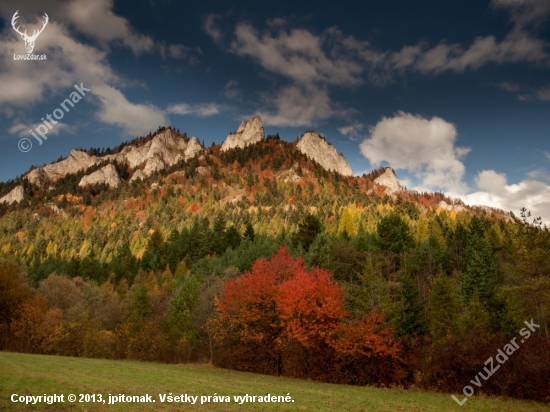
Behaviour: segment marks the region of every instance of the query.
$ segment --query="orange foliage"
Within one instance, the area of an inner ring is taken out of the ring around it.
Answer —
[[[316,268],[309,271],[303,267],[302,257],[293,258],[283,246],[269,260],[261,259],[253,263],[251,270],[225,284],[222,298],[218,304],[218,317],[209,323],[209,329],[215,341],[227,348],[225,363],[231,356],[238,369],[263,371],[276,370],[279,375],[286,360],[291,363],[296,359],[297,348],[301,348],[312,357],[310,365],[318,365],[311,369],[318,378],[327,379],[325,364],[332,362],[363,362],[372,357],[392,362],[397,359],[399,348],[393,337],[393,329],[381,327],[385,316],[373,313],[361,319],[350,319],[344,307],[343,292],[327,270]],[[371,366],[377,370],[389,364],[382,361]]]

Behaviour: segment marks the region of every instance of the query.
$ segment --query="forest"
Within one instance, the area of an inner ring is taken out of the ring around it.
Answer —
[[[390,197],[373,181],[384,169],[358,177],[344,177],[327,171],[294,149],[296,142],[283,142],[276,134],[257,144],[220,153],[220,145],[213,145],[200,156],[158,172],[143,181],[128,183],[132,171],[125,165],[115,164],[124,183],[113,190],[101,185],[79,188],[80,178],[91,170],[69,175],[57,181],[51,190],[22,182],[27,198],[19,204],[0,205],[0,350],[112,359],[129,359],[170,363],[209,362],[224,368],[347,384],[430,389],[459,393],[484,366],[485,361],[516,336],[529,320],[540,326],[493,376],[487,375],[477,392],[550,402],[550,231],[524,208],[518,216],[493,209],[468,207],[460,213],[439,208],[440,201],[457,204],[440,193],[402,192]],[[0,194],[14,186],[15,181],[1,185]],[[94,149],[97,155],[112,153],[111,149]]]

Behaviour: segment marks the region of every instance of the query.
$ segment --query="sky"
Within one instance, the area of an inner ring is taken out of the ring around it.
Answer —
[[[469,203],[497,207],[517,214],[524,206],[550,224],[550,0],[514,0],[408,1],[404,0],[276,1],[238,0],[234,1],[56,0],[25,1],[3,0],[0,4],[0,182],[25,174],[31,165],[48,164],[76,148],[109,147],[169,125],[198,137],[204,144],[221,143],[243,120],[260,114],[267,134],[279,133],[283,140],[293,141],[307,130],[317,130],[345,156],[357,176],[387,164],[394,168],[403,186],[420,191],[440,191]],[[19,33],[38,33],[32,53],[47,60],[18,60],[17,56],[27,54],[26,44]],[[57,110],[58,122],[40,138],[32,135],[45,117]],[[75,85],[91,90],[75,100]],[[61,103],[72,96],[74,104],[61,111]]]

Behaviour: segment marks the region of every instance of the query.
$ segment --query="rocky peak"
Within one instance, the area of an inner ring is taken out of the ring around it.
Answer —
[[[141,177],[146,177],[155,171],[167,168],[175,164],[180,160],[187,160],[193,157],[203,150],[197,138],[193,137],[187,142],[181,138],[171,129],[167,128],[143,146],[126,146],[119,153],[100,157],[88,155],[85,151],[73,150],[68,158],[58,162],[35,169],[28,173],[26,177],[31,184],[38,185],[48,181],[52,183],[70,173],[76,173],[107,160],[113,160],[121,163],[125,163],[133,169],[145,163],[145,168],[141,172]]]
[[[398,181],[397,177],[391,167],[386,167],[385,172],[374,180],[374,183],[385,187],[385,194],[391,196],[396,192],[402,190],[402,188]]]
[[[117,187],[120,183],[120,179],[116,169],[113,164],[108,164],[108,165],[90,174],[83,177],[79,183],[79,186],[93,185],[95,184],[104,183],[108,185],[112,188]]]
[[[229,134],[223,144],[221,150],[222,152],[233,148],[246,146],[263,140],[265,135],[262,121],[260,116],[254,116],[248,122],[243,120],[238,128],[237,132]]]
[[[350,165],[344,157],[338,153],[334,147],[319,136],[319,134],[315,132],[306,132],[297,145],[298,150],[318,163],[325,169],[329,171],[335,171],[344,176],[352,176],[352,171]]]
[[[22,185],[19,185],[13,189],[6,195],[1,198],[0,199],[0,203],[4,203],[11,204],[15,202],[19,203],[24,197],[24,189]]]

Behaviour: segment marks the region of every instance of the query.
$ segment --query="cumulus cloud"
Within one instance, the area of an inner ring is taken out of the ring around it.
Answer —
[[[65,9],[65,15],[78,31],[84,34],[103,42],[106,45],[112,42],[120,42],[125,46],[129,48],[136,54],[153,51],[155,44],[152,38],[138,33],[132,28],[127,20],[113,13],[113,0],[98,0],[92,1],[76,0],[68,3]]]
[[[395,116],[389,118],[385,117],[374,126],[369,129],[369,136],[360,145],[361,152],[370,162],[374,166],[379,166],[386,162],[395,169],[406,169],[421,181],[421,186],[417,189],[442,190],[463,193],[467,192],[467,185],[462,181],[465,169],[461,159],[469,152],[469,148],[456,146],[457,133],[456,126],[439,117],[425,118],[421,116],[402,112],[398,112]]]
[[[248,56],[260,64],[265,70],[288,77],[298,83],[305,84],[319,83],[341,85],[357,85],[363,82],[360,76],[362,69],[358,62],[349,59],[330,43],[331,32],[327,31],[323,36],[318,36],[305,29],[289,29],[281,28],[275,34],[269,31],[260,33],[247,23],[240,23],[235,30],[235,37],[231,44],[230,51],[241,56]],[[326,52],[324,48],[329,48],[331,52]]]
[[[204,103],[194,104],[180,103],[171,105],[167,108],[167,112],[172,114],[187,115],[194,115],[202,118],[220,114],[223,110],[224,111],[228,110],[228,107],[214,102],[209,103]]]
[[[268,125],[284,127],[306,127],[335,116],[345,117],[349,111],[332,102],[327,92],[326,88],[313,85],[304,86],[298,85],[294,85],[280,89],[274,94],[264,94],[262,98],[265,103],[265,107],[255,113],[261,116],[264,124]]]
[[[118,90],[106,85],[100,85],[93,88],[93,92],[97,97],[101,103],[100,108],[96,115],[98,120],[104,123],[120,126],[128,135],[141,135],[156,125],[162,126],[168,123],[164,113],[153,105],[149,103],[136,104],[128,101],[124,95]]]
[[[528,175],[529,178],[541,181],[548,183],[550,183],[550,172],[545,168],[540,167],[536,169],[529,172]]]
[[[533,216],[541,216],[545,223],[550,223],[550,186],[538,180],[527,179],[515,184],[509,184],[506,175],[492,170],[484,170],[479,172],[475,180],[479,191],[465,195],[455,195],[471,205],[485,205],[501,209],[505,211],[511,211],[518,215],[521,208],[525,207],[531,211]]]
[[[333,40],[334,36],[331,30],[325,31],[321,36],[304,29],[288,29],[284,19],[275,19],[268,22],[269,29],[261,33],[248,23],[237,24],[229,51],[237,55],[249,57],[268,72],[282,76],[290,81],[290,85],[283,86],[272,92],[259,94],[265,105],[255,113],[262,116],[263,121],[268,125],[287,127],[311,126],[333,117],[345,117],[354,112],[331,100],[328,86],[352,87],[362,83],[361,73],[363,69],[359,63],[349,58]]]
[[[366,78],[374,85],[382,86],[392,82],[397,75],[412,71],[433,75],[445,72],[461,73],[467,70],[476,70],[488,64],[500,64],[526,62],[541,65],[550,65],[549,43],[536,37],[535,30],[548,16],[550,6],[537,4],[546,2],[511,0],[493,0],[491,8],[508,10],[512,24],[510,32],[500,39],[493,35],[478,36],[467,46],[443,40],[433,46],[424,41],[406,45],[395,51],[383,51],[375,49],[369,42],[346,34],[336,27],[330,27],[319,34],[306,29],[289,27],[288,21],[279,18],[268,20],[264,30],[259,30],[247,22],[240,22],[235,27],[228,51],[236,55],[250,58],[268,72],[285,78],[292,84],[281,88],[269,95],[271,104],[257,112],[267,114],[273,123],[282,126],[310,125],[314,122],[352,112],[348,109],[343,110],[329,98],[333,86],[352,88],[363,84]],[[213,14],[205,18],[204,30],[216,43],[223,45],[224,34],[216,22],[221,16]],[[320,97],[322,101],[314,103],[322,109],[319,115],[310,114],[309,108],[297,103],[303,101],[308,104],[302,97],[313,95]],[[287,102],[293,94],[297,99],[289,111],[279,103]],[[542,90],[534,95],[541,100],[550,99],[550,95],[547,90]],[[526,99],[532,96],[523,94]]]
[[[163,111],[146,102],[137,103],[129,101],[122,92],[121,88],[134,85],[114,72],[108,62],[109,44],[119,44],[130,49],[135,53],[157,50],[156,43],[134,31],[126,20],[112,13],[112,1],[86,2],[82,0],[67,2],[49,0],[40,3],[40,7],[32,2],[21,3],[3,2],[0,6],[0,14],[6,22],[12,18],[13,10],[20,9],[20,15],[31,16],[36,13],[36,9],[46,8],[50,18],[50,22],[37,40],[35,53],[45,53],[48,57],[48,61],[38,62],[15,61],[11,56],[24,53],[23,43],[8,23],[0,35],[0,112],[8,116],[16,109],[18,113],[28,111],[36,104],[54,96],[65,98],[75,84],[84,83],[84,86],[91,89],[89,103],[97,105],[95,116],[100,122],[121,127],[124,132],[131,135],[145,134],[152,126],[167,124],[167,118]],[[97,46],[85,43],[76,37],[75,31],[97,40]],[[174,55],[183,51],[177,46],[167,48],[170,54]],[[96,21],[96,27],[81,25],[82,20]],[[32,31],[33,25],[22,20],[21,24]]]

